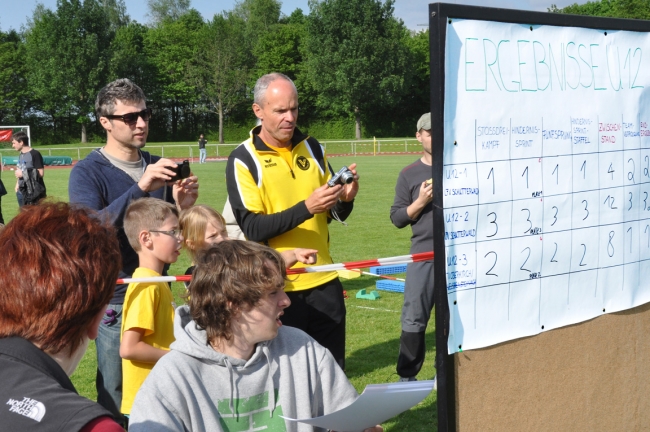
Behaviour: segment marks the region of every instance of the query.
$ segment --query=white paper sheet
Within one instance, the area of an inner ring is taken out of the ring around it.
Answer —
[[[312,419],[294,419],[283,417],[287,420],[300,422],[339,432],[359,432],[379,424],[411,408],[423,400],[433,390],[434,380],[416,381],[400,383],[376,384],[367,386],[364,391],[356,401],[347,407],[333,413]]]
[[[450,320],[449,353],[479,348],[595,318],[600,315],[632,308],[650,300],[650,56],[650,37],[647,33],[453,19],[448,22],[445,55],[445,98],[443,174],[442,184],[445,226],[446,270]]]

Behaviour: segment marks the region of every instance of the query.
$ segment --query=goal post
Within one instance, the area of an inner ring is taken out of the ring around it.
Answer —
[[[15,132],[22,131],[26,131],[30,144],[31,145],[31,141],[30,126],[26,125],[9,125],[5,126],[0,124],[0,142],[11,141],[12,137]]]
[[[28,137],[30,145],[32,144],[30,130],[30,126],[26,125],[0,125],[0,142],[11,142],[14,132],[26,131]],[[4,162],[4,157],[0,152],[0,169],[4,170],[5,163]]]

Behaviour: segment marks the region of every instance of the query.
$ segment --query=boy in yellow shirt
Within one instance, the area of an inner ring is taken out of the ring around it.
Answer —
[[[156,362],[164,355],[168,353],[170,344],[174,341],[173,326],[175,307],[173,296],[168,283],[132,283],[128,286],[124,302],[120,351],[122,359],[123,381],[123,394],[121,412],[128,416],[137,392]],[[178,258],[183,240],[179,227],[178,210],[171,204],[155,198],[141,198],[131,203],[125,212],[124,221],[124,229],[130,244],[139,256],[139,267],[133,272],[133,278],[162,276],[164,265],[174,263]]]

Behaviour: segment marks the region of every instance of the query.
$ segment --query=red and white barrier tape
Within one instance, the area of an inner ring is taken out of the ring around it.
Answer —
[[[377,274],[357,269],[350,269],[350,271],[354,271],[354,272],[379,278],[397,281],[405,282],[405,278],[400,278],[379,274]]]
[[[343,270],[350,270],[370,267],[403,264],[433,260],[434,255],[433,251],[427,252],[407,255],[352,262],[297,268],[288,269],[286,274],[297,274]],[[191,275],[182,275],[180,276],[165,276],[141,278],[125,278],[116,280],[118,284],[136,283],[145,282],[189,282],[191,279]]]

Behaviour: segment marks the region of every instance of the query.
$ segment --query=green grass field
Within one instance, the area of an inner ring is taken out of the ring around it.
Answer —
[[[330,162],[334,170],[356,161],[360,178],[360,191],[355,202],[355,209],[347,221],[347,226],[333,221],[330,227],[331,235],[331,251],[334,262],[353,261],[409,254],[411,232],[409,228],[399,230],[390,223],[389,212],[393,198],[395,182],[401,169],[416,159],[417,155],[392,155],[384,156],[331,157]],[[381,298],[374,301],[356,299],[355,295],[359,289],[374,289],[376,279],[368,275],[349,280],[341,279],[349,297],[346,301],[348,311],[347,328],[346,373],[359,393],[369,384],[391,382],[398,380],[395,369],[399,345],[400,327],[400,314],[403,298],[402,294],[380,291]],[[226,198],[225,177],[225,162],[211,162],[203,165],[193,164],[193,170],[200,180],[200,196],[198,202],[212,206],[218,210],[222,209]],[[383,424],[386,431],[437,431],[436,396],[434,391],[421,404]],[[89,349],[72,379],[81,394],[92,399],[96,398],[94,384],[96,363],[94,343]],[[68,201],[67,186],[70,168],[46,169],[45,178],[49,199]],[[434,376],[435,338],[434,317],[432,316],[427,333],[427,358],[418,379],[430,379]],[[12,193],[2,199],[2,209],[5,221],[9,221],[19,209]],[[170,274],[183,274],[190,261],[182,254],[180,260],[172,266]],[[1,176],[8,190],[12,190],[15,182],[12,171],[2,171]],[[172,288],[178,305],[184,303],[179,296],[184,290],[181,284],[173,284]]]

